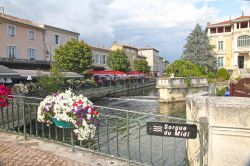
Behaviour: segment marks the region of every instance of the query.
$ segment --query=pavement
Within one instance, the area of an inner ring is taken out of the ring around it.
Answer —
[[[73,153],[70,147],[49,142],[33,138],[28,138],[26,141],[23,136],[5,132],[0,131],[0,166],[125,166],[128,164],[124,161],[100,155],[86,151],[81,150],[77,150]]]

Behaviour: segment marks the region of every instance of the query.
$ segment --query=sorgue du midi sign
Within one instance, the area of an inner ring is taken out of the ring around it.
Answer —
[[[147,134],[151,135],[164,136],[171,137],[186,138],[195,139],[197,136],[197,126],[193,124],[185,124],[171,123],[153,122],[147,122]]]

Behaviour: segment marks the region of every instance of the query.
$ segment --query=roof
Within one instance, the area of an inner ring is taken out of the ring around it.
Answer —
[[[147,50],[153,50],[157,52],[158,52],[160,51],[156,49],[151,47],[147,47],[145,48],[141,48],[137,49],[140,51]]]
[[[233,22],[246,21],[250,20],[250,16],[241,16],[237,18],[232,20],[228,20],[212,24],[208,24],[208,27],[213,27],[224,26],[228,25],[229,27]]]
[[[246,20],[250,20],[250,16],[241,16],[233,20],[233,22],[242,21]]]
[[[35,27],[40,29],[44,29],[44,28],[33,22],[29,20],[23,19],[13,16],[5,14],[2,14],[1,12],[0,17],[1,19],[9,21],[13,23],[16,23],[23,24],[23,25]]]
[[[97,50],[110,52],[111,50],[111,49],[103,47],[95,46],[88,45],[92,48],[90,49]]]
[[[54,29],[62,31],[69,33],[71,33],[78,36],[81,35],[77,32],[72,31],[60,28],[45,24],[43,24],[39,25],[45,29]]]
[[[13,69],[13,70],[21,75],[21,77],[26,77],[30,76],[35,78],[39,77],[43,75],[50,75],[50,72],[49,71],[39,70],[29,70],[17,69]],[[62,76],[63,75],[67,78],[83,78],[84,76],[74,72],[62,72]]]
[[[135,47],[130,45],[123,44],[117,43],[116,42],[112,44],[115,45],[123,47],[130,48],[138,50],[139,49]]]
[[[17,72],[2,65],[0,65],[0,77],[12,77],[10,78],[16,77],[20,77],[20,76]]]

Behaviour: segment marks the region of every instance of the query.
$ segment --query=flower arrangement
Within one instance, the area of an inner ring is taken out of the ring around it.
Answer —
[[[26,85],[22,83],[17,83],[19,84],[14,84],[12,87],[12,92],[15,93],[22,93],[27,94],[29,91],[27,85]]]
[[[70,90],[66,90],[65,92],[57,94],[50,95],[45,98],[40,104],[38,108],[37,117],[37,121],[45,123],[49,125],[52,124],[51,118],[49,117],[52,117],[60,121],[68,122],[74,125],[74,132],[77,136],[78,140],[86,140],[90,138],[93,138],[95,134],[96,127],[98,123],[99,114],[94,107],[92,102],[82,95],[77,96]]]
[[[0,107],[7,107],[9,105],[9,101],[14,99],[12,98],[14,97],[10,96],[11,94],[11,90],[7,87],[3,85],[0,85]]]

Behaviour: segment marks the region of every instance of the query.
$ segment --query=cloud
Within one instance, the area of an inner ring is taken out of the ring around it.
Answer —
[[[218,9],[208,6],[209,0],[203,3],[201,0],[192,0],[188,1],[184,0],[176,0],[172,1],[160,0],[155,1],[149,0],[75,0],[71,2],[67,0],[45,0],[41,1],[31,0],[23,0],[21,1],[13,0],[4,1],[4,5],[7,13],[36,22],[64,28],[70,30],[76,30],[81,34],[81,38],[90,43],[111,46],[112,42],[116,40],[116,41],[141,47],[149,45],[159,50],[161,55],[171,61],[177,58],[181,55],[186,36],[190,33],[196,23],[200,23],[204,26],[208,20],[215,19],[218,13]]]

